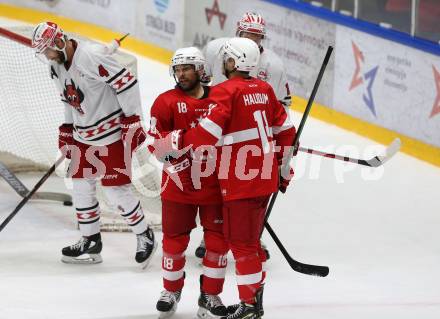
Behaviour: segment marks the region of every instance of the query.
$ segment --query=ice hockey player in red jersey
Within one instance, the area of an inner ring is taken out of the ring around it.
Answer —
[[[251,12],[245,12],[237,23],[236,36],[248,38],[252,40],[259,46],[260,52],[260,59],[256,68],[249,75],[260,79],[269,83],[272,87],[278,100],[289,110],[291,103],[291,94],[284,65],[280,57],[273,51],[263,46],[263,42],[266,37],[266,23],[263,17],[259,13]],[[222,72],[222,57],[219,53],[223,45],[229,38],[223,37],[210,41],[203,50],[207,61],[206,68],[206,79],[210,79],[213,86],[224,81],[228,80]],[[196,256],[200,258],[204,255],[204,242],[202,241],[200,246],[196,250]],[[262,244],[269,260],[269,252],[263,243]]]
[[[51,77],[58,89],[60,98],[64,105],[65,122],[59,128],[59,149],[70,159],[69,174],[72,178],[73,190],[73,200],[82,237],[77,243],[62,249],[62,261],[68,263],[98,263],[102,261],[100,254],[102,246],[99,224],[100,210],[96,194],[96,183],[99,178],[109,200],[115,206],[136,235],[137,239],[136,261],[146,267],[151,258],[156,246],[153,231],[147,226],[139,200],[132,194],[131,187],[130,165],[131,152],[146,139],[146,135],[142,128],[139,116],[141,108],[139,88],[136,77],[127,69],[123,67],[109,54],[104,46],[85,41],[79,41],[68,37],[57,24],[50,22],[42,22],[36,26],[33,32],[32,45],[37,57],[49,65]]]
[[[204,119],[200,121],[197,127],[186,132],[182,130],[175,130],[160,141],[156,148],[159,156],[169,155],[181,159],[179,152],[189,147],[196,151],[204,145],[222,145],[216,170],[219,179],[223,201],[223,226],[224,234],[234,255],[240,303],[231,307],[227,319],[262,318],[262,292],[265,275],[262,266],[265,256],[260,244],[259,237],[263,224],[266,208],[271,194],[279,189],[284,193],[292,175],[288,174],[279,178],[279,164],[287,160],[288,150],[294,140],[295,129],[285,109],[277,99],[271,86],[267,83],[248,75],[257,67],[260,51],[255,42],[245,38],[233,38],[225,42],[221,52],[223,59],[223,71],[228,80],[212,88],[210,97],[216,105],[210,107]]]
[[[208,165],[215,169],[215,161],[210,163],[208,154],[189,153],[176,160],[164,161],[162,185],[162,219],[163,241],[163,257],[162,264],[164,289],[156,306],[161,318],[170,317],[175,311],[183,290],[185,275],[184,271],[185,261],[185,252],[189,242],[191,230],[196,227],[196,215],[199,213],[207,251],[203,259],[203,274],[201,278],[198,318],[221,318],[226,316],[226,309],[219,296],[223,288],[227,259],[228,246],[223,236],[222,227],[222,199],[217,178],[212,172],[198,178],[199,183],[191,178],[191,162],[193,166],[200,165],[201,171],[205,171]],[[158,96],[151,109],[150,129],[148,133],[154,140],[159,139],[174,130],[184,130],[196,127],[205,112],[209,110],[211,104],[208,98],[209,88],[201,85],[200,80],[204,72],[205,59],[200,50],[194,47],[180,48],[175,52],[170,65],[170,72],[177,84],[175,88],[165,92]]]

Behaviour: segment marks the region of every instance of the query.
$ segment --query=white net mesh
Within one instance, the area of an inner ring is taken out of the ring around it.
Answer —
[[[48,67],[36,59],[31,48],[23,44],[3,36],[0,32],[0,141],[0,160],[14,172],[41,170],[47,170],[56,160],[58,153],[58,127],[64,120],[64,109],[54,84],[50,79]],[[141,200],[147,222],[151,225],[159,227],[161,223],[160,178],[159,171],[156,165],[149,163],[150,155],[143,148],[135,154],[133,162],[133,189],[135,193]],[[128,227],[118,215],[114,213],[102,191],[98,188],[98,197],[103,212],[102,219],[102,230],[115,231],[128,231]],[[117,60],[136,74],[136,57],[124,53],[118,52],[116,56]],[[32,27],[12,27],[7,30],[30,38]]]

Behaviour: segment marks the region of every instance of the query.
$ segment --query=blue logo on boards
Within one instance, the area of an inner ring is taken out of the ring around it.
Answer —
[[[159,13],[164,13],[167,9],[169,4],[169,0],[154,0],[154,3],[156,8]]]

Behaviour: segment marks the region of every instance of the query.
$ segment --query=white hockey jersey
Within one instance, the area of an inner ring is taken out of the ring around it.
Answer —
[[[65,123],[73,124],[74,130],[74,139],[82,143],[90,145],[108,145],[121,139],[120,119],[121,115],[129,116],[135,114],[140,114],[141,107],[139,87],[136,78],[130,71],[119,64],[112,56],[105,53],[104,46],[94,43],[77,41],[77,46],[70,66],[67,71],[64,64],[52,63],[50,67],[51,77],[56,84],[65,107]]]
[[[259,63],[255,71],[251,72],[250,75],[260,79],[269,83],[272,87],[278,100],[285,104],[283,101],[288,100],[290,101],[290,90],[288,85],[287,78],[282,61],[272,50],[264,49],[261,54]],[[229,38],[224,37],[213,40],[208,43],[203,50],[207,62],[206,65],[206,75],[212,77],[212,85],[215,85],[226,80],[226,78],[222,73],[222,57],[219,53],[223,45]]]

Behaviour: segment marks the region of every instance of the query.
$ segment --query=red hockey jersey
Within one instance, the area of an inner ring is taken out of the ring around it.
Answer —
[[[204,87],[205,91],[205,95],[200,99],[196,99],[186,95],[181,89],[177,88],[170,90],[159,95],[156,99],[151,109],[150,128],[147,135],[156,139],[166,136],[171,131],[181,129],[188,129],[196,127],[199,122],[203,119],[203,114],[207,112],[211,102],[207,97],[209,93],[209,87]],[[199,204],[214,204],[221,203],[222,199],[218,180],[215,174],[205,177],[200,177],[201,188],[194,191],[182,191],[166,172],[162,173],[162,192],[161,197],[167,200],[184,203]],[[200,168],[205,170],[205,167]]]
[[[217,172],[221,188],[222,197],[225,201],[267,195],[276,191],[278,187],[278,159],[281,154],[275,154],[274,142],[279,146],[291,146],[295,135],[295,128],[284,108],[278,101],[271,86],[267,83],[252,77],[247,79],[236,77],[211,88],[210,99],[218,105],[210,108],[205,117],[196,128],[184,133],[184,146],[192,145],[193,150],[202,145],[223,145],[221,153],[218,157]]]

